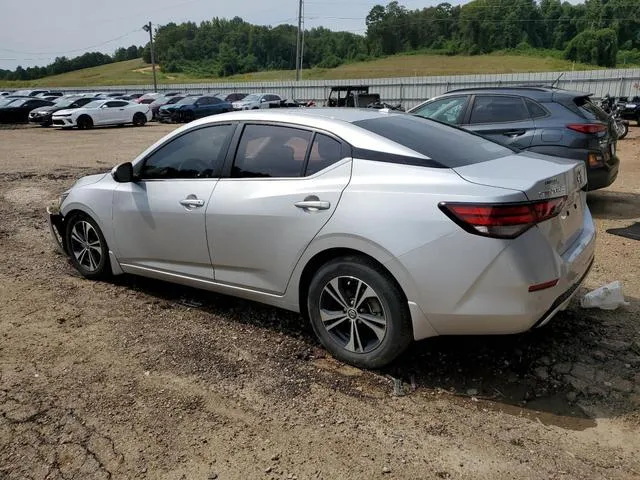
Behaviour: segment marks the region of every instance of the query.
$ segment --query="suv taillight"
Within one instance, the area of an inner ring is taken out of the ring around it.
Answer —
[[[570,124],[566,126],[569,129],[582,133],[589,134],[593,134],[603,132],[607,130],[607,125],[599,123],[587,123],[585,124]]]
[[[500,204],[456,203],[441,202],[438,207],[455,222],[467,231],[474,234],[496,238],[502,238],[511,239],[517,237],[536,224],[557,216],[563,208],[567,197],[559,197],[546,200],[531,202]]]

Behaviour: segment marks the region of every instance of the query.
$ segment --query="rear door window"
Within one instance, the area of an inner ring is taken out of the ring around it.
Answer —
[[[471,111],[470,124],[499,123],[503,123],[521,121],[530,119],[529,113],[521,97],[509,96],[487,95],[481,95],[475,97],[474,103]]]
[[[479,163],[512,154],[513,150],[466,131],[436,122],[414,115],[390,115],[388,116],[358,121],[353,124],[395,142],[429,158],[430,160],[410,157],[406,158],[398,158],[396,163],[404,163],[434,167],[447,168],[453,168],[471,164]],[[354,156],[361,158],[381,159],[379,161],[392,161],[391,156],[386,154],[376,155],[362,149],[355,149]]]
[[[232,171],[231,176],[235,178],[284,177],[298,177],[302,175],[303,167],[311,137],[311,132],[295,128],[271,125],[247,125],[244,130],[238,146]]]
[[[547,116],[548,112],[540,105],[534,101],[529,99],[525,99],[525,102],[530,115],[533,118],[539,118]]]
[[[314,139],[310,153],[305,175],[307,176],[312,175],[337,162],[342,159],[342,146],[340,142],[326,135],[318,133]]]

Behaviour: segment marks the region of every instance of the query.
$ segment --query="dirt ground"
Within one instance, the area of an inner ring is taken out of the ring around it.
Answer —
[[[622,280],[629,305],[613,312],[582,310],[576,303],[542,330],[506,337],[435,338],[417,343],[392,369],[369,373],[336,362],[319,347],[309,327],[297,315],[233,298],[129,276],[94,283],[80,278],[65,259],[54,252],[47,228],[43,207],[78,178],[131,158],[173,127],[150,125],[144,128],[115,128],[68,132],[42,128],[0,129],[0,479],[372,479],[640,479],[640,242],[605,233],[608,228],[626,226],[640,219],[640,128],[633,126],[629,138],[619,142],[622,174],[611,188],[588,195],[599,232],[596,263],[584,286],[591,289],[613,280]]]

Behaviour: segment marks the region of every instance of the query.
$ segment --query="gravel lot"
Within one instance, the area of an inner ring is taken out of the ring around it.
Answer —
[[[121,277],[105,284],[83,280],[51,246],[44,213],[45,204],[78,178],[131,158],[174,127],[153,125],[142,128],[113,128],[69,132],[38,128],[0,129],[0,401],[0,479],[126,479],[130,478],[195,479],[418,479],[623,479],[640,478],[640,242],[611,235],[604,230],[640,221],[640,128],[633,127],[628,138],[618,142],[623,171],[612,188],[588,195],[599,230],[596,264],[585,285],[591,289],[613,280],[622,280],[629,305],[614,312],[583,310],[574,305],[541,330],[514,337],[431,338],[416,345],[394,367],[382,372],[364,372],[334,361],[319,348],[309,327],[296,315],[241,300],[139,278]]]

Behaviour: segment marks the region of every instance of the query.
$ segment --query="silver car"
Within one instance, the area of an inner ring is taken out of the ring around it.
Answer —
[[[357,366],[376,369],[394,360],[414,340],[450,334],[511,334],[543,325],[566,306],[594,263],[595,229],[585,198],[586,173],[583,163],[530,153],[518,153],[469,132],[409,114],[373,110],[313,109],[232,112],[192,122],[155,143],[130,163],[119,164],[109,173],[87,176],[77,181],[49,211],[52,233],[81,275],[93,279],[126,273],[146,276],[249,299],[301,313],[309,319],[320,341],[335,357]]]

